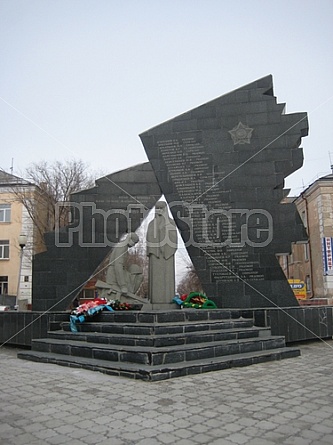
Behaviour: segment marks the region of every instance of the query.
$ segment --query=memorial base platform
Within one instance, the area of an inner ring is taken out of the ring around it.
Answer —
[[[47,338],[32,339],[32,350],[18,353],[18,358],[40,362],[54,363],[58,365],[82,368],[107,374],[149,381],[155,381],[235,367],[251,365],[257,363],[299,356],[300,350],[294,347],[286,347],[284,336],[272,336],[269,328],[255,326],[253,311],[229,310],[225,309],[207,310],[182,309],[170,311],[151,311],[145,312],[137,311],[100,313],[92,320],[78,325],[78,333],[70,332],[69,322],[59,320],[60,329],[48,331]]]

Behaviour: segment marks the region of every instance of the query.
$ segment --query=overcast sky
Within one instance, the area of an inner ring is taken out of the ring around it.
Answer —
[[[94,170],[110,173],[147,160],[138,134],[203,103],[269,74],[273,74],[274,92],[280,102],[287,102],[287,113],[305,111],[309,114],[310,134],[303,142],[305,159],[303,168],[288,178],[286,183],[294,195],[318,177],[330,172],[330,150],[333,164],[333,0],[327,0],[120,0],[0,0],[0,168],[9,171],[14,158],[14,173],[19,174],[32,162],[43,160],[53,161],[74,158],[82,159]]]

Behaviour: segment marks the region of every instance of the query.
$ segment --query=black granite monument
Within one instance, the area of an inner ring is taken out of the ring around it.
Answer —
[[[145,163],[109,175],[97,180],[95,187],[72,195],[69,209],[72,213],[72,221],[70,225],[45,235],[46,251],[35,256],[33,263],[33,295],[32,310],[37,311],[59,311],[66,310],[75,297],[103,260],[126,232],[135,231],[140,225],[146,214],[155,204],[161,195],[159,186],[149,163]]]
[[[273,92],[272,76],[269,75],[159,125],[141,134],[140,136],[163,193],[168,201],[172,213],[206,293],[220,307],[235,307],[246,308],[279,306],[286,307],[298,305],[275,255],[290,252],[292,242],[305,241],[307,236],[294,204],[281,203],[288,192],[284,187],[284,179],[303,165],[303,155],[300,139],[308,134],[307,113],[284,114],[285,104],[278,104]]]

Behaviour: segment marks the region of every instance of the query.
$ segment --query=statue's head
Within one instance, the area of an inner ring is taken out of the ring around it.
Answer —
[[[128,235],[128,243],[129,247],[131,247],[135,245],[139,240],[139,238],[137,234],[133,232]]]
[[[155,214],[158,215],[164,215],[167,210],[167,206],[166,202],[162,201],[158,201],[155,206]]]

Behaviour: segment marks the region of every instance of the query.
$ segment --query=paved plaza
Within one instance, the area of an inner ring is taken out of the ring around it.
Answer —
[[[296,358],[152,383],[110,376],[95,372],[16,359],[17,348],[0,347],[1,398],[0,403],[0,445],[86,445],[161,445],[169,444],[186,445],[199,444],[222,445],[248,444],[259,445],[281,444],[316,445],[333,443],[333,341],[301,344],[301,357]]]

